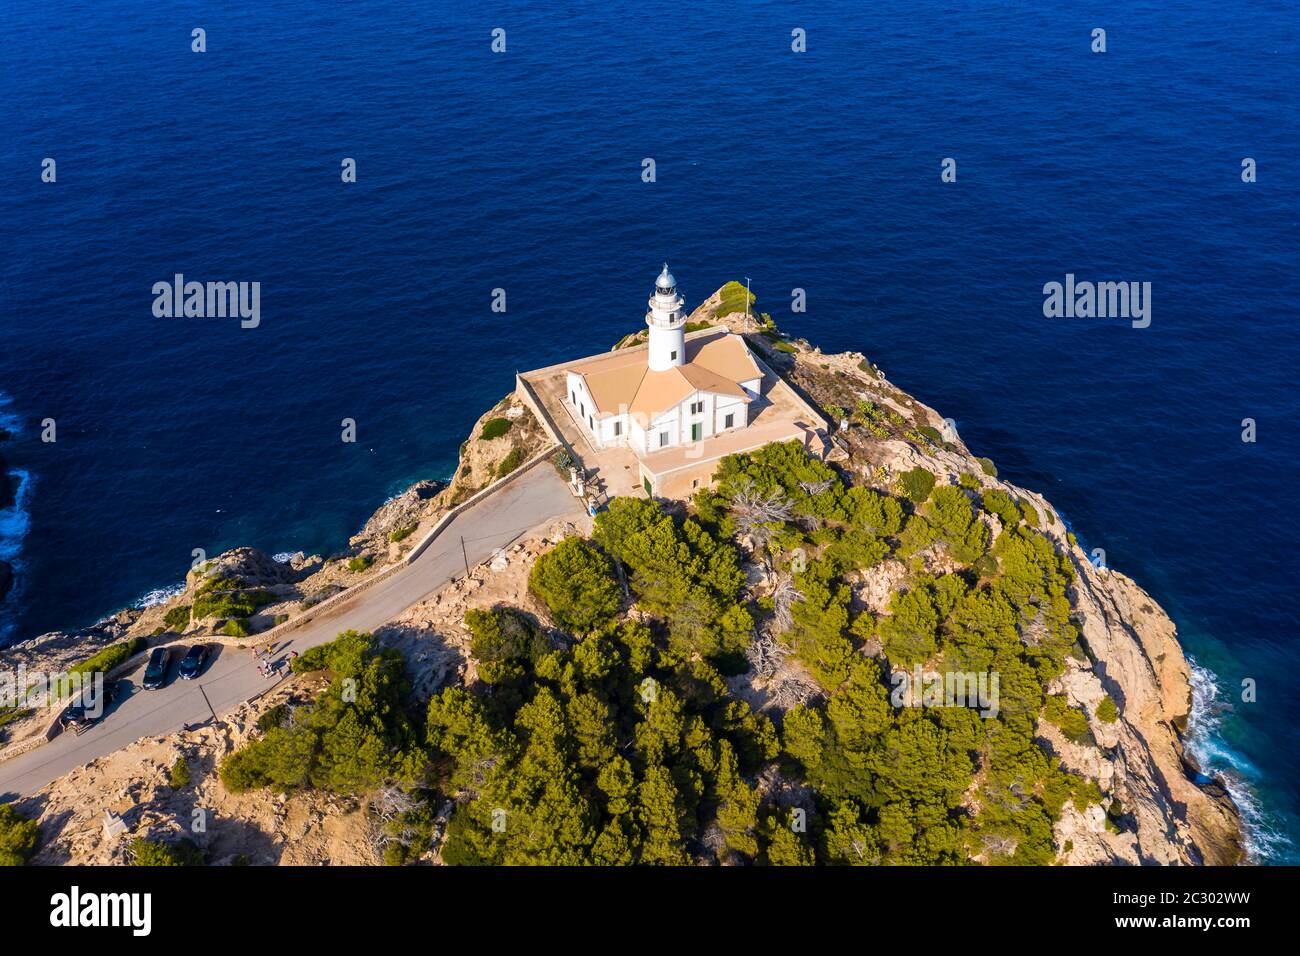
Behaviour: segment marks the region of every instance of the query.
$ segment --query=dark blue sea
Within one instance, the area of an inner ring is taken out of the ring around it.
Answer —
[[[761,2],[500,4],[399,2],[217,4],[8,0],[0,11],[0,420],[17,435],[1,449],[23,481],[18,508],[0,513],[0,557],[16,563],[19,584],[0,610],[8,641],[90,622],[181,581],[195,548],[325,552],[339,548],[379,503],[417,479],[448,477],[470,423],[513,385],[513,372],[600,350],[640,325],[652,280],[666,258],[694,304],[727,280],[750,276],[762,311],[828,350],[863,350],[896,382],[954,419],[965,441],[1014,481],[1048,494],[1085,544],[1145,586],[1172,615],[1199,671],[1197,751],[1210,769],[1230,772],[1249,813],[1257,859],[1300,860],[1300,699],[1292,683],[1297,647],[1297,248],[1296,174],[1300,69],[1295,3],[1172,0],[1102,3]],[[261,326],[244,330],[237,319],[155,318],[151,287],[179,272],[190,279],[261,282]],[[1043,286],[1070,273],[1082,280],[1151,282],[1151,323],[1043,316]],[[340,441],[342,419],[357,421],[358,442]],[[340,181],[343,158],[356,159],[357,183]],[[1091,53],[1093,28],[1106,29],[1106,53]],[[957,182],[941,182],[941,161],[956,159]],[[191,52],[193,28],[206,30],[206,53]],[[794,288],[806,290],[807,312],[791,312]],[[492,312],[493,289],[506,289],[507,312]],[[1241,181],[1245,157],[1257,161],[1257,182]],[[41,182],[44,158],[56,160],[56,183]],[[493,29],[506,30],[506,52],[491,52]],[[792,52],[794,29],[806,30],[807,52]],[[1241,701],[1244,680],[1257,682],[1257,701]],[[43,420],[54,420],[56,442],[41,442]],[[655,160],[656,182],[642,182],[644,159]]]

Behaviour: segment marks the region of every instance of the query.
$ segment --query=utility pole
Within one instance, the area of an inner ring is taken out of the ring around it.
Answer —
[[[746,311],[745,328],[747,332],[750,328],[750,277],[746,275]]]
[[[202,695],[206,705],[208,706],[214,722],[217,722],[218,718],[207,696],[202,684],[198,685],[198,687]]]
[[[470,573],[464,539],[463,535],[459,537],[462,549],[462,553],[465,566],[465,573],[467,580],[470,575]]]

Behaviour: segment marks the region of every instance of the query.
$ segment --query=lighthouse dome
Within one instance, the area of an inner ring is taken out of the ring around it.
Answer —
[[[656,281],[656,288],[658,292],[670,293],[676,290],[676,282],[674,277],[670,272],[666,263]]]

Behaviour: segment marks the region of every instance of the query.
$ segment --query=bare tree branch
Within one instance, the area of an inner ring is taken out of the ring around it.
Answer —
[[[793,626],[792,607],[798,601],[803,600],[804,596],[795,585],[792,576],[788,574],[782,573],[775,576],[771,597],[774,602],[774,633],[778,635],[787,631]]]
[[[755,490],[752,482],[746,482],[732,496],[730,507],[738,531],[752,540],[757,548],[765,548],[778,529],[773,525],[782,525],[794,517],[794,504],[781,489],[775,488],[765,492]]]
[[[811,497],[815,496],[823,492],[829,488],[834,484],[835,479],[830,478],[815,482],[805,481],[799,482],[801,489]]]

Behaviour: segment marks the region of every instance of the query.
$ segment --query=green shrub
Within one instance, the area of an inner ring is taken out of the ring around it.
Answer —
[[[232,578],[222,577],[209,580],[196,591],[192,614],[194,621],[210,617],[229,618],[250,616],[260,608],[276,601],[275,595],[266,590],[246,588],[242,581]]]
[[[979,480],[974,476],[967,473],[963,473],[959,475],[959,485],[963,488],[974,491],[978,491],[981,487]]]
[[[229,618],[223,625],[220,633],[227,636],[240,638],[247,636],[253,632],[246,618]]]
[[[621,590],[615,579],[613,566],[606,555],[580,538],[568,537],[536,560],[529,577],[529,588],[545,602],[557,624],[566,629],[578,633],[588,633],[600,624],[616,616],[621,604]]]
[[[129,847],[132,864],[136,866],[201,866],[204,861],[202,850],[191,840],[183,839],[175,843],[167,843],[136,838]]]
[[[286,623],[289,619],[289,614],[285,613],[275,614],[273,620],[273,624],[277,626]]]
[[[985,474],[991,477],[997,477],[998,472],[996,467],[992,460],[986,457],[979,457],[977,460]]]
[[[259,716],[257,723],[258,730],[264,734],[274,728],[282,727],[289,712],[287,704],[280,703],[270,708]]]
[[[568,479],[570,469],[576,467],[576,463],[568,451],[563,448],[559,448],[552,457],[552,462],[556,470],[563,478]]]
[[[69,668],[69,673],[94,673],[98,672],[107,673],[124,662],[144,648],[146,642],[141,638],[137,637],[129,640],[111,645],[89,658]]]
[[[942,435],[937,429],[929,425],[922,425],[917,428],[918,432],[932,443],[938,445],[942,445]]]
[[[889,430],[883,425],[874,421],[870,421],[864,424],[867,429],[874,437],[882,439],[889,437]]]
[[[505,435],[511,428],[513,424],[509,419],[503,418],[493,418],[486,422],[483,427],[479,436],[481,440],[491,440]]]
[[[775,343],[774,347],[777,351],[788,354],[792,354],[797,352],[796,347],[785,341],[779,341]]]
[[[110,645],[91,657],[68,668],[68,675],[86,675],[81,678],[82,686],[96,673],[106,674],[125,662],[145,647],[144,638],[136,637],[129,640]],[[74,682],[65,677],[55,682],[55,692],[58,697],[63,697],[75,689]]]
[[[918,466],[904,473],[900,477],[901,486],[905,496],[915,503],[920,504],[927,500],[935,486],[935,476],[927,470]]]
[[[1113,723],[1119,718],[1119,713],[1118,708],[1113,699],[1107,694],[1098,705],[1096,709],[1096,715],[1099,720],[1105,723]]]
[[[1049,695],[1045,700],[1044,716],[1047,721],[1057,726],[1068,739],[1075,743],[1082,744],[1090,743],[1092,739],[1086,716],[1081,710],[1071,707],[1064,695]]]
[[[191,609],[191,605],[181,605],[170,609],[165,613],[164,622],[168,629],[180,632],[183,632],[188,626],[190,622]]]
[[[504,477],[514,471],[523,461],[524,453],[522,448],[515,447],[507,454],[499,464],[496,471],[497,477]]]
[[[295,708],[291,726],[273,726],[221,761],[220,780],[233,793],[267,786],[280,793],[311,788],[339,794],[362,795],[387,782],[408,784],[428,773],[428,758],[408,713],[407,702],[410,686],[400,651],[376,649],[369,635],[349,631],[328,644],[307,650],[294,663],[295,671],[325,666],[333,675],[328,689],[309,705]]]
[[[318,670],[329,670],[344,676],[353,676],[361,670],[366,660],[373,655],[373,642],[370,634],[350,630],[340,633],[334,640],[303,651],[300,656],[292,660],[292,670],[296,673],[305,673]]]
[[[412,524],[395,530],[389,534],[389,539],[391,543],[399,543],[411,535],[417,528],[417,524]]]
[[[179,757],[171,768],[169,776],[170,784],[173,789],[180,789],[189,786],[191,782],[191,775],[187,761],[183,757]]]
[[[1004,527],[1012,528],[1018,525],[1021,519],[1020,511],[1011,496],[1001,489],[989,489],[982,494],[982,506],[984,511],[998,517]]]
[[[26,818],[11,805],[12,804],[0,804],[0,866],[22,866],[35,851],[39,836],[39,826],[36,821]]]
[[[363,572],[369,569],[373,563],[373,557],[368,555],[360,555],[350,559],[348,563],[349,570],[355,573]]]
[[[1032,528],[1038,528],[1040,519],[1037,511],[1028,500],[1022,499],[1018,502],[1020,509],[1021,515],[1028,526]]]
[[[745,313],[748,308],[752,308],[756,298],[752,293],[748,292],[743,284],[734,280],[728,282],[721,288],[719,305],[714,308],[712,313],[715,318],[719,318],[736,313]]]
[[[477,664],[478,676],[485,684],[504,685],[516,680],[522,674],[525,663],[534,663],[550,650],[549,643],[539,629],[520,612],[512,608],[504,607],[488,611],[472,608],[465,613],[464,622],[471,634],[470,652]]]

